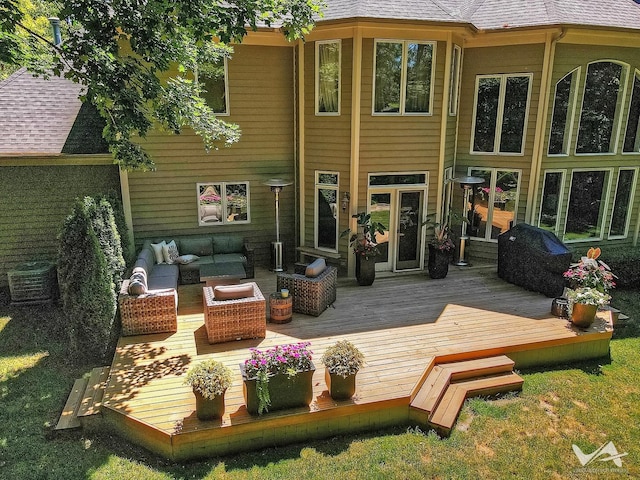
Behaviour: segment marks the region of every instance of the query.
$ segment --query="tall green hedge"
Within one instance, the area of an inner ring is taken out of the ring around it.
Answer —
[[[633,247],[631,246],[603,246],[600,259],[608,265],[614,274],[618,277],[615,281],[618,288],[640,290],[640,246]]]

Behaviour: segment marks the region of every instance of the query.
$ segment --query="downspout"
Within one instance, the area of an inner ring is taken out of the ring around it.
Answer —
[[[453,37],[452,32],[449,32],[447,38],[445,64],[444,80],[443,85],[443,100],[441,118],[440,147],[438,167],[437,178],[436,215],[436,223],[442,222],[441,216],[443,199],[445,154],[446,148],[446,135],[449,117],[449,100],[451,76],[451,69],[453,46]]]
[[[306,197],[305,180],[305,104],[304,100],[305,92],[304,84],[305,78],[305,71],[304,64],[305,60],[304,53],[304,49],[305,45],[303,40],[299,38],[297,55],[298,67],[297,89],[298,101],[298,170],[297,174],[299,195],[299,240],[298,245],[303,247],[306,243],[305,220],[305,201]],[[296,79],[294,77],[294,89]]]

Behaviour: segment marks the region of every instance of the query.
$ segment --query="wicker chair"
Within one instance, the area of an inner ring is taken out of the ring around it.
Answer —
[[[177,332],[177,293],[175,289],[152,290],[145,294],[139,295],[130,295],[128,292],[129,280],[124,280],[122,286],[118,300],[122,324],[122,336],[169,332]]]
[[[203,287],[203,302],[206,332],[210,344],[250,338],[264,338],[266,333],[266,300],[255,282],[247,282],[253,285],[254,293],[252,297],[230,300],[215,300],[212,287]]]
[[[301,274],[295,274],[279,273],[277,276],[277,290],[288,289],[293,298],[293,311],[314,316],[319,316],[327,307],[335,302],[336,298],[337,276],[337,268],[332,266],[328,266],[318,277],[307,277]]]

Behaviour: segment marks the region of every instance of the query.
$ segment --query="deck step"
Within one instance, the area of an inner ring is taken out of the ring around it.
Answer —
[[[78,410],[86,389],[88,382],[87,378],[76,379],[71,392],[64,407],[58,422],[54,430],[62,430],[66,429],[79,428],[81,425],[80,421],[77,416]]]
[[[78,410],[77,415],[80,418],[97,414],[100,412],[101,403],[103,398],[107,380],[110,372],[110,367],[107,366],[103,367],[97,367],[92,370],[91,374]]]
[[[441,435],[449,435],[458,416],[466,398],[483,395],[491,395],[499,393],[504,393],[512,391],[521,390],[524,380],[518,375],[514,373],[503,373],[494,376],[465,380],[450,384],[432,414],[429,420],[429,424]]]

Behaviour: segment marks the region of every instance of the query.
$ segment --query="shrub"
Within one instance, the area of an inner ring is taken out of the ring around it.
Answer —
[[[610,247],[606,246],[602,248],[602,252],[600,259],[608,265],[617,277],[615,281],[618,288],[636,289],[640,289],[640,247],[624,246],[620,246]]]
[[[111,190],[101,198],[107,201],[111,206],[116,228],[120,238],[120,243],[122,251],[122,255],[126,264],[132,263],[135,257],[135,251],[129,241],[129,229],[128,229],[124,213],[124,208],[119,194],[115,190]]]

